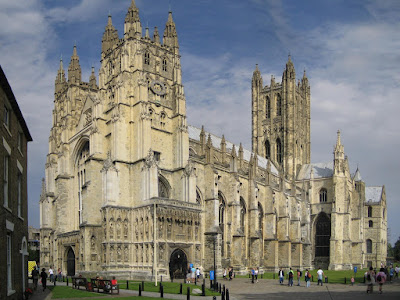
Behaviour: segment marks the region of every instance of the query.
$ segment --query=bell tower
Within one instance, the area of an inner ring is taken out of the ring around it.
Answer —
[[[300,169],[301,165],[310,163],[310,87],[308,83],[308,79],[305,72],[301,81],[296,82],[296,73],[290,54],[282,76],[282,83],[275,83],[275,77],[271,76],[270,85],[262,86],[262,78],[257,65],[253,74],[252,85],[252,151],[269,159],[277,166],[281,169],[287,178],[291,178],[296,177],[297,173]]]

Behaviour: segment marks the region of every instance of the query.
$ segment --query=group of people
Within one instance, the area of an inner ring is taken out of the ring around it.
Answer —
[[[258,268],[253,268],[251,269],[252,283],[258,282],[258,280],[259,268],[257,267]]]
[[[397,265],[395,269],[394,269],[392,265],[389,270],[381,265],[379,272],[376,272],[371,266],[369,270],[364,274],[365,278],[365,281],[367,285],[367,293],[373,293],[373,286],[377,283],[379,286],[379,293],[382,293],[382,287],[384,283],[388,280],[391,282],[394,278],[398,277],[398,273],[399,269]]]
[[[45,268],[42,268],[42,270],[39,275],[39,268],[38,268],[35,266],[31,273],[32,275],[33,283],[33,287],[35,291],[37,290],[39,277],[41,278],[42,287],[44,292],[47,286],[47,280],[48,276]]]
[[[225,267],[223,274],[223,279],[228,280],[232,280],[234,278],[234,274],[233,267],[229,267],[227,270]]]
[[[288,281],[288,286],[293,286],[293,282],[295,274],[295,273],[292,269],[290,267],[287,275]],[[304,275],[304,277],[307,289],[309,286],[310,288],[310,281],[311,283],[312,276],[309,270],[307,268]],[[318,277],[318,281],[317,285],[323,285],[324,272],[320,267],[317,272]],[[281,267],[278,272],[279,282],[282,286],[284,282],[285,273]],[[296,273],[297,277],[297,286],[300,286],[302,275],[303,277],[303,272],[299,269],[298,268]]]

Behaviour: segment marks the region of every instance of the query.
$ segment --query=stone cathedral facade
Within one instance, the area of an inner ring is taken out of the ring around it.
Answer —
[[[62,60],[56,77],[53,120],[40,202],[41,218],[41,266],[59,268],[69,275],[78,274],[112,276],[127,278],[183,277],[189,263],[206,271],[213,269],[215,255],[218,274],[225,267],[232,266],[237,273],[246,273],[252,266],[273,272],[280,267],[347,269],[357,266],[378,265],[386,260],[387,236],[385,187],[366,187],[358,171],[351,175],[339,132],[331,163],[310,164],[310,86],[306,75],[297,83],[294,64],[289,58],[280,84],[273,79],[265,87],[258,66],[254,72],[252,83],[252,151],[188,124],[176,27],[170,11],[162,38],[156,26],[151,38],[147,27],[143,36],[137,5],[132,1],[126,15],[123,37],[119,37],[110,15],[102,38],[101,59],[98,82],[94,70],[87,83],[82,80],[77,48],[75,45],[66,77]]]

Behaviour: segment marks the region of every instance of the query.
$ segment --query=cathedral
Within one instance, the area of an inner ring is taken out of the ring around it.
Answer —
[[[143,34],[138,8],[132,0],[126,14],[122,39],[109,18],[102,38],[101,65],[97,80],[94,69],[87,83],[82,80],[78,49],[74,45],[67,75],[61,60],[55,82],[53,119],[40,201],[41,266],[59,268],[67,275],[110,276],[127,279],[183,278],[190,263],[206,272],[215,268],[220,275],[224,267],[233,267],[237,274],[247,274],[252,267],[259,267],[261,271],[275,271],[280,268],[321,268],[337,270],[380,265],[386,261],[387,237],[387,220],[385,187],[366,187],[359,169],[351,173],[339,131],[331,160],[326,163],[311,163],[310,124],[310,85],[305,72],[297,82],[293,61],[289,56],[280,84],[273,76],[266,86],[257,65],[253,74],[248,104],[252,106],[252,149],[245,149],[207,131],[188,124],[176,25],[169,11],[162,39],[156,26],[151,37],[147,27]]]

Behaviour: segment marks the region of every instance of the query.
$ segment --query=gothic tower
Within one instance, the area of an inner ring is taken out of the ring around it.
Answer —
[[[282,83],[277,83],[272,75],[270,85],[262,86],[263,81],[257,65],[253,74],[252,85],[252,150],[260,155],[270,159],[281,168],[287,178],[291,178],[295,177],[301,166],[310,162],[310,88],[305,71],[301,81],[296,84],[296,76],[294,66],[290,56],[282,76]]]

